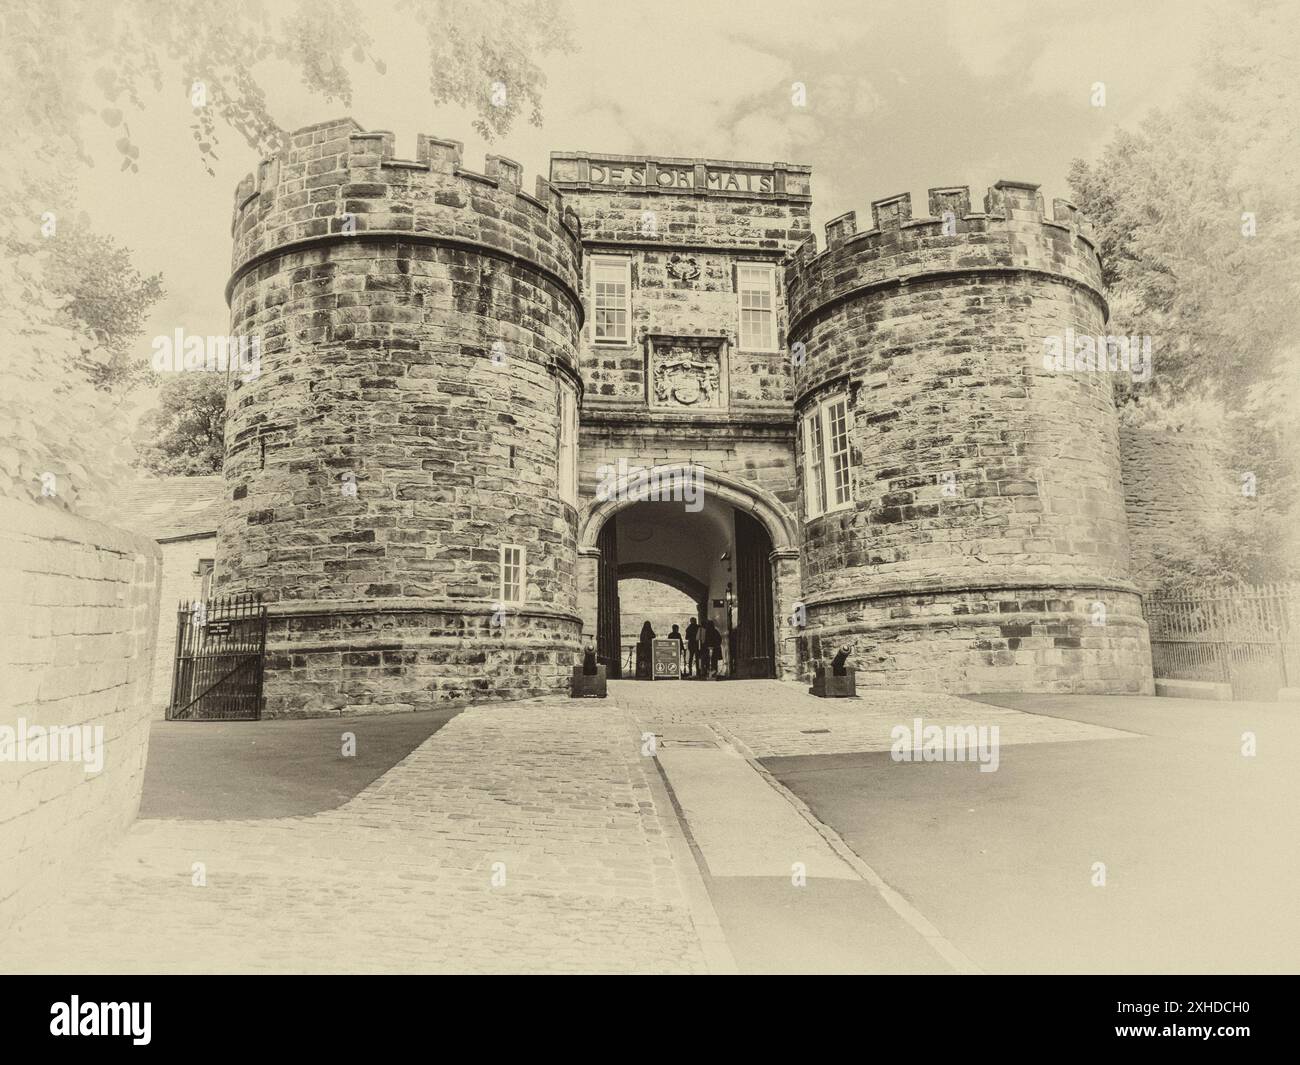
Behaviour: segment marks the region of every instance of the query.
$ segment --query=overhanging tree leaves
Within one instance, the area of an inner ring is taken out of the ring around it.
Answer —
[[[140,170],[140,153],[131,131],[131,121],[145,111],[148,94],[172,90],[193,109],[193,136],[204,160],[215,159],[223,126],[234,130],[261,155],[283,147],[285,133],[275,116],[267,86],[276,73],[295,72],[307,88],[327,102],[352,103],[352,67],[366,62],[382,73],[385,63],[374,55],[368,20],[385,16],[382,8],[346,0],[295,0],[283,3],[231,0],[30,0],[6,5],[0,55],[24,91],[12,102],[25,128],[65,138],[83,161],[89,161],[77,126],[92,113],[120,134],[116,143],[123,169]],[[478,131],[487,139],[506,133],[522,113],[534,124],[541,123],[540,94],[545,80],[537,59],[570,46],[569,27],[556,0],[398,0],[398,11],[409,12],[425,29],[433,103],[456,103],[474,110]]]
[[[102,123],[114,131],[120,169],[140,173],[148,166],[132,133],[161,93],[176,92],[180,106],[190,108],[195,149],[206,164],[217,158],[223,130],[234,130],[259,156],[275,152],[285,140],[268,87],[293,74],[323,101],[351,105],[351,72],[361,63],[385,70],[366,25],[388,11],[351,0],[116,0],[11,0],[0,7],[0,120],[14,148],[0,172],[0,229],[6,236],[5,254],[20,266],[23,282],[0,286],[0,321],[10,323],[8,342],[30,347],[13,361],[0,402],[0,428],[16,442],[0,461],[0,490],[43,498],[30,480],[36,467],[68,469],[58,501],[68,505],[80,487],[86,496],[118,477],[118,449],[93,444],[94,434],[56,430],[49,398],[63,396],[59,410],[104,430],[103,439],[120,443],[128,437],[119,403],[93,386],[129,382],[138,372],[119,365],[121,345],[135,335],[157,280],[135,273],[116,242],[84,233],[73,240],[101,266],[97,277],[80,276],[43,243],[42,219],[58,218],[60,239],[68,238],[78,172],[95,165],[81,132],[83,121]],[[480,133],[488,139],[505,133],[519,116],[540,124],[541,56],[569,46],[569,31],[557,0],[397,0],[425,29],[432,101],[471,107]],[[207,445],[199,445],[189,463],[201,471],[209,459]]]
[[[1300,15],[1293,6],[1258,0],[1241,0],[1223,8],[1219,32],[1207,43],[1193,88],[1170,109],[1151,113],[1136,132],[1119,132],[1094,164],[1075,161],[1070,178],[1076,202],[1096,223],[1112,298],[1111,333],[1153,337],[1154,374],[1150,385],[1124,387],[1121,396],[1128,421],[1159,424],[1218,437],[1231,470],[1256,479],[1257,496],[1242,495],[1230,527],[1197,550],[1224,576],[1255,581],[1300,576],[1293,533],[1300,520],[1300,434],[1300,253],[1299,155],[1293,138],[1300,125],[1300,79],[1296,78],[1295,56],[1300,54]]]
[[[148,313],[163,293],[160,275],[142,276],[132,262],[130,250],[120,246],[113,238],[93,232],[85,219],[78,224],[64,225],[62,234],[49,242],[49,259],[45,271],[46,281],[52,292],[63,298],[61,311],[69,321],[95,337],[108,356],[92,373],[92,382],[97,388],[127,391],[149,378],[149,367],[132,349],[132,345],[143,333]]]

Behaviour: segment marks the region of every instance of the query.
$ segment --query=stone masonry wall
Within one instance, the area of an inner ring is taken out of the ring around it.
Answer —
[[[852,483],[849,507],[804,520],[803,595],[809,612],[805,656],[820,659],[845,642],[854,648],[856,664],[881,686],[935,687],[950,691],[1031,690],[1141,691],[1150,689],[1150,661],[1136,588],[1129,580],[1129,553],[1119,463],[1118,433],[1109,373],[1045,369],[1044,338],[1104,334],[1106,313],[1097,257],[1088,229],[1068,203],[1057,201],[1055,219],[1045,219],[1038,187],[1002,181],[989,190],[984,212],[972,213],[966,189],[931,189],[928,218],[912,220],[910,196],[873,203],[873,230],[859,234],[852,213],[827,225],[827,249],[819,256],[810,240],[787,267],[792,343],[805,345],[805,359],[796,364],[795,407],[801,417],[829,396],[847,398]]]
[[[590,408],[611,404],[647,406],[647,334],[718,336],[726,338],[726,408],[769,408],[790,403],[790,389],[782,281],[777,269],[777,344],[771,353],[739,349],[736,267],[740,262],[778,263],[808,235],[811,197],[808,168],[771,163],[779,187],[766,190],[711,188],[705,175],[727,169],[769,170],[769,165],[702,160],[632,159],[644,168],[650,185],[600,184],[590,181],[592,167],[603,160],[606,170],[618,174],[609,157],[580,153],[552,153],[551,178],[580,217],[587,256],[585,292],[590,293],[591,255],[620,254],[631,258],[631,337],[625,345],[594,344],[590,319],[582,336],[581,366]],[[700,175],[699,188],[682,186],[682,175]],[[676,183],[663,186],[654,178],[659,174],[676,176]]]
[[[649,621],[658,638],[667,638],[674,623],[683,634],[690,618],[696,616],[696,606],[687,594],[666,584],[651,580],[623,578],[619,583],[622,628],[623,660],[627,658],[627,649],[635,645],[644,621]]]
[[[1159,587],[1171,560],[1194,551],[1196,539],[1215,530],[1227,520],[1233,506],[1241,497],[1220,453],[1201,438],[1181,433],[1124,427],[1120,431],[1122,469],[1127,521],[1132,548],[1133,577],[1145,591]]]
[[[590,302],[593,256],[620,255],[630,260],[630,338],[623,344],[595,343],[590,314],[581,338],[580,360],[585,389],[580,452],[580,481],[584,514],[593,501],[599,467],[626,459],[631,466],[694,465],[752,483],[790,508],[795,498],[789,355],[787,346],[784,280],[778,264],[809,234],[810,169],[797,165],[612,156],[553,152],[550,176],[581,220],[586,258],[585,291]],[[718,355],[719,393],[706,404],[664,402],[656,393],[652,347],[684,338],[706,338]],[[740,346],[737,271],[742,264],[775,265],[775,339],[772,351],[746,350]],[[579,577],[582,612],[589,632],[595,622],[594,569]],[[777,614],[792,603],[797,590],[787,579],[778,597]],[[794,656],[778,653],[783,664]]]
[[[273,716],[404,710],[480,698],[510,698],[562,690],[579,648],[575,596],[576,510],[558,497],[559,390],[581,391],[575,348],[581,322],[579,222],[541,179],[535,197],[521,191],[518,165],[489,155],[485,175],[462,169],[460,144],[420,136],[415,160],[395,159],[391,133],[367,133],[345,119],[295,132],[286,155],[267,162],[239,188],[233,229],[232,332],[262,337],[261,374],[231,388],[225,471],[231,502],[219,533],[218,592],[260,592],[270,601],[266,714]],[[502,544],[526,548],[526,602],[499,609]]]
[[[0,793],[0,932],[46,896],[60,879],[74,872],[88,852],[113,840],[133,821],[138,810],[148,743],[150,685],[159,607],[159,548],[146,538],[49,508],[0,498],[0,730]],[[17,760],[17,729],[25,721],[28,741],[36,742],[31,729],[103,727],[103,758],[101,771],[88,773],[85,761],[61,758],[78,752],[60,735],[60,761],[38,760]]]
[[[661,421],[595,414],[587,417],[580,433],[580,490],[583,501],[594,499],[598,482],[596,472],[603,465],[617,466],[620,459],[647,466],[697,465],[750,482],[772,494],[793,513],[797,495],[792,435],[786,419],[732,421],[728,419],[699,419],[667,428]]]

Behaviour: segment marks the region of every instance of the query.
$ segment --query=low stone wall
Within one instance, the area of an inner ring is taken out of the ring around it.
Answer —
[[[82,856],[122,832],[137,816],[149,735],[149,698],[159,610],[160,550],[152,540],[38,505],[0,498],[0,758],[0,931],[10,925],[77,867]]]
[[[918,595],[913,592],[868,598],[850,597],[809,604],[809,633],[800,640],[801,666],[806,676],[814,662],[831,658],[839,647],[849,646],[859,688],[900,688],[961,694],[1013,691],[1151,694],[1153,689],[1150,648],[1139,596],[1123,584],[1085,588],[969,588]]]
[[[580,654],[580,621],[576,615],[539,606],[512,607],[501,612],[433,601],[410,600],[400,605],[389,602],[275,604],[269,607],[263,717],[315,717],[428,710],[483,701],[520,699],[563,692]]]

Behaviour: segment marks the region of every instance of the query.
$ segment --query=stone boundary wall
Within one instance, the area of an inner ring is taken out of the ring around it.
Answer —
[[[1125,426],[1120,428],[1120,450],[1125,502],[1131,547],[1133,580],[1146,592],[1161,585],[1170,556],[1183,556],[1194,550],[1196,539],[1224,525],[1235,502],[1240,501],[1239,490],[1221,454],[1210,442],[1188,433]]]
[[[135,819],[139,805],[149,736],[150,692],[159,610],[161,553],[153,540],[47,507],[0,499],[0,730],[0,876],[0,932],[13,923],[77,868],[84,854],[112,840]],[[64,728],[102,727],[102,770],[88,773],[86,760],[18,760],[20,748],[30,756],[40,753],[35,728],[60,728],[61,756],[94,753],[94,746],[77,752]],[[21,747],[17,735],[25,722]]]

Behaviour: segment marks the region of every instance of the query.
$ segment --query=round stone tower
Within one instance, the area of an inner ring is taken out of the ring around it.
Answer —
[[[461,144],[420,136],[415,160],[395,159],[393,137],[344,119],[295,131],[286,151],[240,183],[235,206],[233,274],[227,289],[235,335],[250,339],[261,363],[231,375],[224,473],[229,495],[218,544],[217,593],[258,592],[269,604],[265,715],[278,716],[417,709],[469,699],[516,697],[562,691],[580,645],[576,595],[576,512],[563,491],[562,422],[574,433],[581,392],[575,349],[581,324],[579,222],[548,183],[539,179],[535,197],[521,191],[519,164],[489,155],[484,175],[461,169]]]
[[[857,234],[853,213],[829,222],[824,252],[808,240],[787,264],[804,531],[805,662],[851,645],[860,683],[958,692],[1021,691],[1144,692],[1151,688],[1150,651],[1136,587],[1129,581],[1129,555],[1110,364],[1103,340],[1101,369],[1050,356],[1103,334],[1108,313],[1091,229],[1067,201],[1055,201],[1053,219],[1046,219],[1038,186],[1002,181],[989,190],[982,213],[972,212],[967,188],[931,189],[928,218],[912,219],[910,195],[874,202],[872,230]]]

